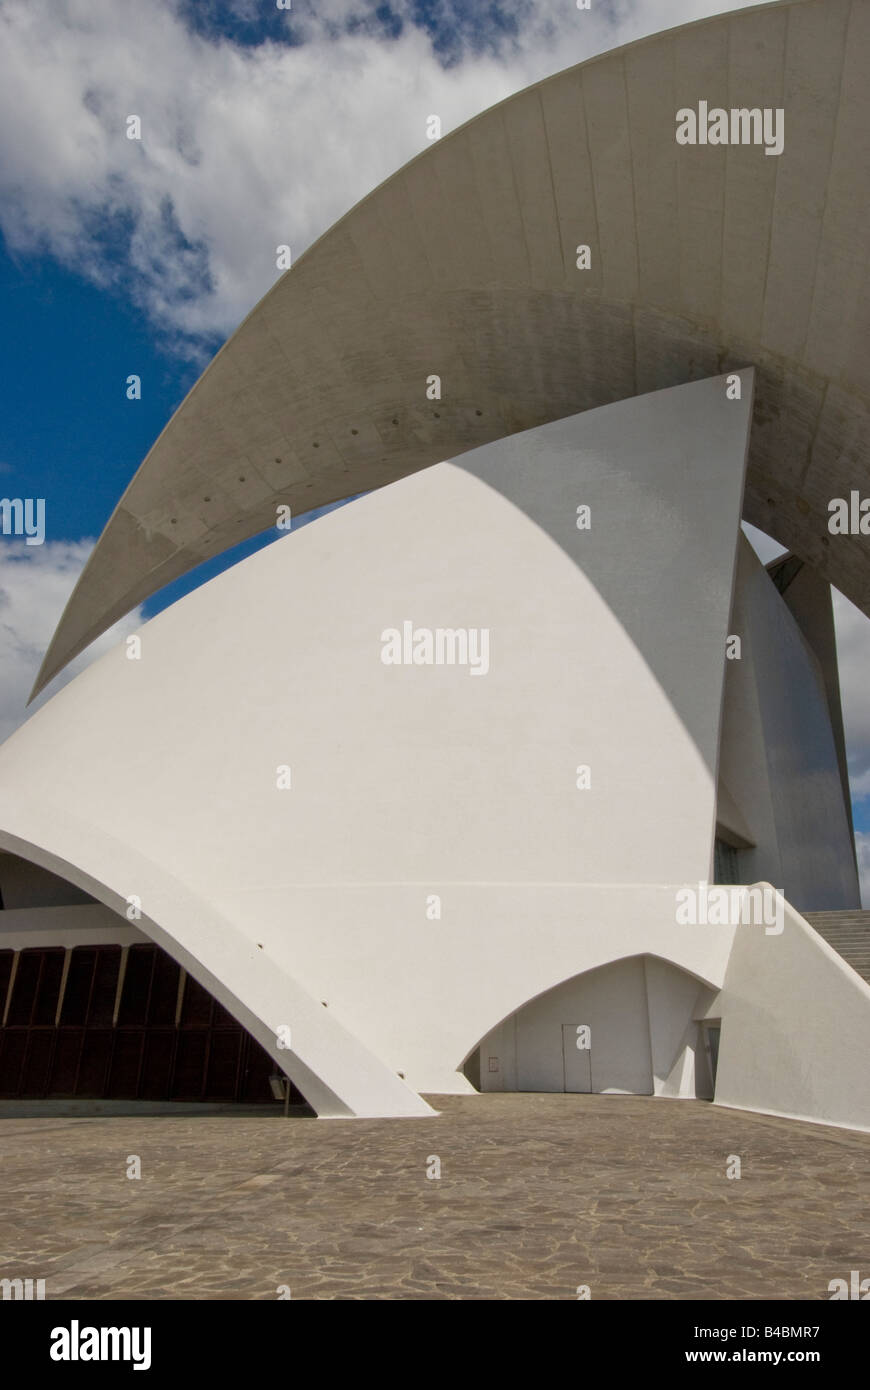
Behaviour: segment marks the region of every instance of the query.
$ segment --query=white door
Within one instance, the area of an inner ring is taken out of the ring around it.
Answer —
[[[564,1084],[564,1092],[585,1093],[592,1093],[591,1072],[591,1048],[588,1041],[589,1029],[584,1025],[562,1024],[562,1041]]]

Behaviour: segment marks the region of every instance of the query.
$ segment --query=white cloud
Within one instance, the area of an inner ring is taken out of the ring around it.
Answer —
[[[0,743],[51,695],[44,692],[28,710],[26,702],[46,649],[67,599],[93,546],[92,539],[76,543],[48,542],[38,547],[28,547],[22,542],[0,541]],[[102,636],[67,668],[51,687],[53,693],[130,632],[142,626],[142,616],[137,609]]]
[[[746,4],[751,0],[658,0],[595,0],[587,13],[567,0],[502,0],[500,11],[514,21],[516,34],[493,25],[488,8],[472,16],[461,0],[441,0],[438,15],[479,39],[483,49],[445,67],[425,31],[406,23],[400,37],[388,40],[374,20],[371,0],[317,0],[316,6],[294,6],[287,19],[304,42],[291,46],[271,41],[248,48],[190,30],[175,0],[0,0],[0,224],[13,251],[48,254],[99,282],[118,285],[175,344],[230,332],[276,278],[275,247],[286,242],[297,255],[357,200],[426,145],[423,127],[430,112],[441,115],[444,132],[531,82],[629,39]],[[142,141],[126,139],[126,116],[142,117]],[[238,15],[255,14],[247,0],[235,0]],[[397,0],[392,9],[407,16],[410,0]]]
[[[856,832],[855,840],[862,906],[866,907],[870,906],[870,832]]]

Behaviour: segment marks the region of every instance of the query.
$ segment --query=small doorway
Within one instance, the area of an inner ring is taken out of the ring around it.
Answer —
[[[591,1062],[591,1048],[589,1044],[589,1028],[585,1025],[562,1024],[562,1047],[564,1092],[569,1093],[592,1093]]]

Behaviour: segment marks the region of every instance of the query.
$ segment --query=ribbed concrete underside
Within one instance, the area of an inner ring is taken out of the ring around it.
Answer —
[[[495,107],[433,145],[349,212],[285,273],[223,348],[159,438],[116,509],[68,605],[36,683],[38,689],[111,623],[158,589],[237,542],[275,525],[277,505],[298,513],[373,488],[498,438],[591,408],[742,367],[756,367],[756,405],[746,485],[745,516],[812,565],[868,613],[870,586],[864,536],[828,534],[828,501],[870,486],[870,241],[870,0],[790,0],[678,28],[567,70]],[[675,142],[675,113],[704,101],[723,108],[784,109],[783,153],[769,157],[762,144],[684,146]],[[431,375],[441,378],[441,397],[426,397]],[[577,268],[580,245],[590,248],[590,269]]]

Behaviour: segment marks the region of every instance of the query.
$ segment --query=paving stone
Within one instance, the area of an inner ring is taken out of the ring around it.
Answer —
[[[827,1299],[829,1281],[857,1269],[870,1276],[869,1135],[725,1110],[704,1103],[618,1097],[520,1094],[437,1098],[438,1120],[331,1121],[247,1115],[0,1119],[0,1163],[4,1178],[4,1214],[0,1221],[0,1277],[46,1278],[46,1299],[276,1299],[278,1285],[290,1285],[293,1299],[576,1299],[577,1285],[590,1284],[593,1299]],[[142,1157],[142,1179],[126,1179],[126,1154]],[[743,1177],[725,1177],[728,1154],[741,1155]],[[441,1157],[442,1179],[426,1179],[429,1154]]]

